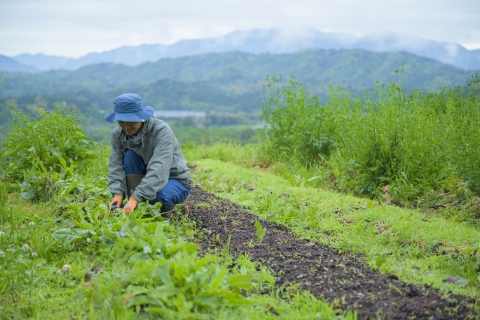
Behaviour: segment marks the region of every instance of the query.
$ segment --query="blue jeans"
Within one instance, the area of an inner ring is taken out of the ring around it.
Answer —
[[[158,202],[162,203],[162,208],[167,208],[175,204],[181,203],[188,197],[190,193],[190,189],[186,187],[176,179],[168,179],[167,184],[157,194],[155,200],[149,200],[149,204],[153,204]],[[132,150],[127,150],[124,156],[124,169],[126,174],[146,174],[146,166],[142,158]]]

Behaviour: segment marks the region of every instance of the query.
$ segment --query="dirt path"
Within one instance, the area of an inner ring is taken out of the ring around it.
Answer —
[[[261,262],[265,266],[270,267],[276,279],[276,284],[280,286],[299,284],[301,289],[308,290],[316,296],[324,298],[331,302],[337,299],[336,307],[340,310],[358,310],[359,319],[377,318],[396,319],[468,319],[471,311],[466,305],[467,301],[463,297],[453,296],[446,297],[438,291],[430,287],[404,283],[394,276],[387,276],[367,268],[361,261],[360,257],[349,254],[339,254],[337,250],[322,245],[297,238],[284,226],[260,219],[232,202],[218,198],[195,187],[185,203],[189,218],[195,220],[199,229],[206,229],[210,235],[199,240],[200,250],[205,252],[212,247],[224,246],[230,236],[230,251],[234,257],[246,252],[255,261]],[[262,243],[258,244],[256,229],[253,224],[257,219],[267,231]],[[256,246],[248,245],[252,241],[256,242]]]

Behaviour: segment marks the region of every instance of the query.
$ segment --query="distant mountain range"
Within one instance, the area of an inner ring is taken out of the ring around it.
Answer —
[[[109,63],[93,64],[74,70],[54,70],[38,73],[8,73],[0,88],[0,105],[10,99],[14,99],[21,109],[34,110],[33,105],[46,106],[42,101],[51,103],[60,102],[77,106],[83,114],[95,114],[90,110],[110,110],[112,100],[119,94],[127,92],[136,92],[144,98],[144,102],[153,106],[158,110],[174,110],[236,112],[256,112],[261,109],[264,85],[268,83],[267,78],[283,76],[283,81],[288,81],[292,75],[322,101],[326,100],[332,87],[336,88],[340,86],[345,90],[360,96],[374,87],[376,83],[388,84],[393,81],[401,83],[404,89],[409,91],[414,88],[434,91],[441,87],[465,86],[474,72],[445,64],[432,59],[421,57],[403,52],[387,53],[377,53],[359,49],[353,50],[336,50],[310,49],[288,54],[255,54],[240,52],[212,53],[176,58],[166,58],[153,62],[148,62],[135,66]]]
[[[326,33],[313,29],[277,29],[255,29],[243,31],[235,31],[220,37],[201,39],[182,40],[170,45],[152,44],[145,44],[137,46],[125,46],[109,51],[98,53],[91,53],[79,58],[70,58],[37,54],[22,54],[12,57],[0,56],[0,70],[7,72],[24,72],[33,73],[56,69],[75,70],[86,65],[102,63],[113,63],[134,66],[147,62],[153,62],[163,58],[174,58],[209,53],[219,53],[237,51],[255,54],[266,53],[291,53],[308,49],[361,49],[373,52],[405,52],[420,56],[429,58],[467,70],[480,70],[480,49],[469,50],[460,45],[453,43],[442,42],[411,36],[389,33],[381,33],[358,37],[352,35],[336,33]]]
[[[22,72],[33,73],[42,71],[40,70],[35,67],[30,65],[26,65],[19,62],[12,58],[7,57],[2,55],[0,55],[0,73],[1,71],[10,72]]]

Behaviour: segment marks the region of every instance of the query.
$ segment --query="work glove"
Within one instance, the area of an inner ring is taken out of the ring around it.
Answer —
[[[136,207],[138,203],[138,200],[132,196],[133,197],[130,197],[127,203],[124,207],[124,211],[127,216],[129,215],[131,211],[133,211]]]
[[[117,208],[121,208],[121,207],[123,200],[123,196],[119,194],[116,194],[113,199],[110,205],[110,207],[112,210]]]

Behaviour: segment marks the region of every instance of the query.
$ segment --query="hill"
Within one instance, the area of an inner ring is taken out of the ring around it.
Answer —
[[[20,63],[14,59],[3,55],[0,55],[0,72],[24,72],[33,73],[41,71],[35,67],[28,65],[27,65]]]
[[[287,79],[292,75],[321,99],[326,99],[331,86],[339,86],[361,96],[366,91],[370,90],[376,81],[387,84],[393,81],[400,81],[407,90],[418,88],[432,91],[441,86],[451,87],[465,84],[470,78],[470,72],[429,59],[405,53],[376,53],[363,50],[320,50],[314,49],[288,54],[253,54],[238,52],[207,54],[177,58],[167,58],[133,67],[115,64],[101,64],[85,66],[75,71],[57,70],[34,74],[19,73],[9,74],[0,91],[0,96],[9,99],[15,99],[20,107],[24,109],[29,105],[35,104],[35,99],[42,97],[49,102],[63,101],[77,106],[81,112],[96,110],[109,111],[114,97],[121,93],[134,91],[142,95],[146,104],[150,104],[158,110],[177,110],[245,112],[259,111],[261,106],[263,86],[268,76],[282,76]],[[402,72],[394,72],[403,68]]]
[[[361,49],[374,52],[405,52],[429,58],[468,70],[480,70],[480,55],[477,50],[469,50],[455,43],[449,43],[426,39],[408,35],[389,33],[370,34],[363,37],[358,37],[347,34],[322,32],[314,29],[287,29],[276,28],[266,29],[237,30],[224,36],[204,39],[188,39],[179,41],[170,45],[154,44],[144,44],[137,46],[126,46],[100,53],[94,52],[78,58],[70,58],[54,56],[23,54],[12,57],[18,63],[32,65],[41,70],[62,69],[75,70],[86,65],[102,63],[113,63],[134,66],[147,62],[153,62],[163,58],[172,58],[211,53],[222,53],[236,51],[258,54],[267,53],[292,53],[303,50],[312,49]],[[0,70],[4,69],[3,65],[0,62]],[[23,72],[35,72],[26,70]]]

